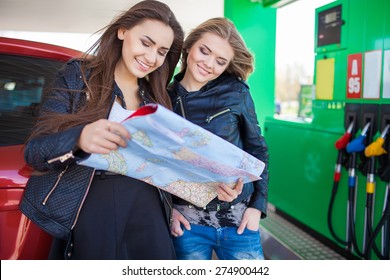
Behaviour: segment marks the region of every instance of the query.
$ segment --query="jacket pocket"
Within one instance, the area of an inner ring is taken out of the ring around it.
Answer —
[[[44,198],[43,203],[42,201],[42,205],[46,205],[47,202],[51,195],[55,190],[59,184],[62,177],[65,173],[67,170],[68,166],[66,166],[66,168],[60,173],[59,174],[56,180],[53,185],[50,189],[48,193]]]
[[[209,116],[206,120],[207,125],[204,127],[220,137],[232,143],[236,143],[236,140],[234,140],[239,134],[239,119],[238,117],[231,108],[224,108]]]

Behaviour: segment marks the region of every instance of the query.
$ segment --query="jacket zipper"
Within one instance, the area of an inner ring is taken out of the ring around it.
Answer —
[[[45,197],[42,203],[42,205],[46,205],[47,201],[58,185],[60,180],[67,170],[68,168],[68,166],[66,166],[66,167],[58,176],[54,184],[47,195]]]
[[[183,102],[181,96],[178,96],[177,99],[179,103],[182,113],[182,117],[186,119],[187,119],[183,104]]]
[[[74,158],[73,151],[71,151],[61,156],[48,160],[47,163],[51,164],[52,163],[58,161],[60,161],[62,163],[69,159],[70,158]]]
[[[226,109],[215,114],[207,118],[206,117],[206,122],[209,123],[215,118],[221,115],[230,111],[232,110],[228,108],[229,109]]]
[[[77,212],[74,222],[71,227],[71,230],[73,230],[73,229],[76,224],[77,223],[80,212],[85,200],[87,195],[89,192],[90,187],[93,179],[94,178],[95,170],[96,169],[94,169],[90,177],[90,178],[87,189],[84,195],[81,203],[77,211]]]

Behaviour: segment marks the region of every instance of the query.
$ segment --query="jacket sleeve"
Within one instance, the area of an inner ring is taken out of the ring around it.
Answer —
[[[265,163],[265,167],[260,180],[253,182],[254,186],[254,190],[250,201],[249,206],[257,209],[262,212],[262,218],[265,218],[267,214],[268,186],[268,162],[269,158],[268,153],[268,148],[265,140],[261,133],[261,129],[259,125],[253,100],[248,89],[244,90],[240,105],[242,110],[241,113],[241,124],[240,126],[243,144],[243,149],[248,153]]]
[[[78,158],[72,153],[76,151],[76,144],[84,126],[77,126],[59,132],[46,135],[39,135],[26,143],[24,154],[26,163],[35,169],[41,171],[45,171],[62,168],[66,165],[75,162]],[[80,72],[75,68],[79,66],[75,63],[69,62],[65,68],[58,73],[52,88],[47,97],[43,99],[40,111],[40,117],[45,118],[46,113],[72,113],[74,109],[74,104],[73,95],[68,91],[62,89],[74,88],[78,77],[74,77]],[[67,159],[64,161],[58,160],[61,156],[61,160]],[[57,158],[57,160],[52,160]]]

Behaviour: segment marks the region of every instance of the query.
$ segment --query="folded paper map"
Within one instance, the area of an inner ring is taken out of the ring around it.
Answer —
[[[204,207],[217,196],[216,188],[223,183],[231,187],[236,185],[238,178],[242,178],[244,183],[261,179],[260,176],[264,168],[264,163],[256,158],[228,142],[160,105],[154,104],[149,104],[133,112],[125,110],[115,102],[108,119],[122,123],[131,134],[131,140],[128,140],[126,149],[121,147],[107,155],[99,154],[92,154],[85,160],[78,162],[79,164],[92,167],[98,170],[105,170],[136,178],[175,195],[199,207]]]

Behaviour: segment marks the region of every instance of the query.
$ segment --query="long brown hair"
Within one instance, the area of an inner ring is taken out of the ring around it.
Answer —
[[[187,58],[189,49],[206,33],[211,33],[220,37],[228,41],[234,52],[234,55],[232,60],[225,71],[231,74],[246,80],[253,71],[254,58],[246,46],[244,41],[232,21],[226,18],[220,17],[212,18],[202,23],[190,32],[184,42],[182,53],[182,61],[181,72],[184,72],[187,67]]]
[[[171,102],[167,93],[166,88],[174,73],[175,68],[180,58],[184,35],[182,28],[172,11],[166,4],[153,0],[145,0],[134,5],[129,10],[122,13],[107,26],[102,29],[103,34],[85,54],[82,60],[82,71],[85,88],[82,90],[87,93],[88,101],[77,113],[71,114],[47,114],[37,122],[35,129],[31,138],[36,135],[57,132],[67,128],[89,123],[97,120],[106,117],[111,99],[114,83],[114,73],[115,67],[122,54],[122,41],[117,38],[117,31],[121,28],[130,29],[146,20],[156,20],[161,22],[172,28],[174,35],[174,39],[169,51],[166,56],[163,64],[157,69],[144,78],[139,80],[140,85],[146,88],[149,94],[148,98],[153,102],[161,104],[167,108],[171,108]],[[61,90],[72,92],[72,90],[62,89]]]

